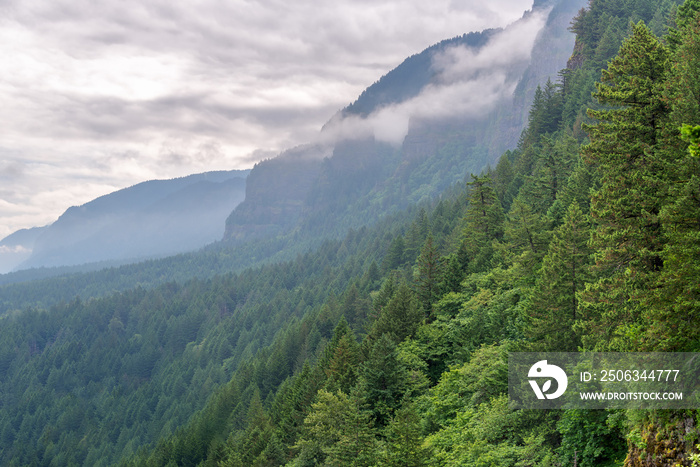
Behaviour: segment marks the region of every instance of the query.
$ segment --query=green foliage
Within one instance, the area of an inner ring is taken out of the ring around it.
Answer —
[[[413,336],[420,323],[424,319],[425,315],[419,306],[414,294],[408,286],[402,282],[398,287],[395,293],[383,309],[374,324],[371,333],[373,337],[379,338],[383,336],[388,336],[394,343],[398,343],[409,337]]]
[[[698,332],[688,323],[695,321],[700,313],[698,281],[700,272],[697,268],[700,211],[699,197],[700,189],[700,163],[698,155],[699,126],[687,124],[700,121],[700,82],[696,69],[700,62],[700,23],[696,13],[694,19],[689,12],[697,10],[697,2],[687,1],[679,10],[677,22],[681,27],[677,32],[674,51],[664,94],[671,107],[668,127],[665,133],[665,141],[675,180],[670,189],[671,201],[664,206],[659,215],[666,240],[662,254],[664,265],[653,294],[648,298],[644,317],[650,324],[642,333],[645,348],[668,351],[691,351],[698,348]]]
[[[426,240],[416,261],[416,268],[414,282],[417,297],[426,316],[432,315],[433,310],[433,306],[439,299],[441,295],[441,280],[443,276],[443,261],[434,244],[433,236],[429,235]]]
[[[376,426],[383,427],[388,423],[393,412],[399,407],[404,396],[411,389],[408,375],[400,361],[396,345],[387,334],[382,334],[374,343],[370,342],[369,354],[361,367],[358,389],[371,414]]]
[[[407,403],[397,410],[389,425],[385,428],[385,446],[383,456],[376,465],[396,467],[421,467],[428,466],[431,458],[431,452],[428,446],[424,446],[420,423],[421,419],[415,405],[411,403]]]
[[[561,460],[566,464],[573,464],[574,458],[581,467],[591,467],[607,465],[619,465],[620,460],[625,457],[624,443],[620,427],[616,426],[614,414],[605,411],[572,409],[564,412],[557,426],[562,436],[561,444],[558,449]]]
[[[288,466],[311,466],[315,465],[344,466],[372,466],[377,456],[377,442],[373,433],[368,413],[361,409],[357,400],[348,396],[342,392],[331,393],[321,389],[318,393],[316,402],[312,404],[310,414],[304,419],[304,427],[301,437],[294,447],[299,452]]]

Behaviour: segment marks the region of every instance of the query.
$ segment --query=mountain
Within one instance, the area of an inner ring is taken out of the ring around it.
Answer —
[[[504,151],[515,147],[527,122],[529,107],[538,86],[544,86],[547,80],[556,81],[559,70],[565,67],[574,44],[574,37],[568,30],[570,20],[586,2],[582,0],[539,1],[520,20],[506,28],[474,32],[440,42],[408,58],[364,91],[360,96],[326,123],[315,142],[283,153],[254,167],[248,180],[246,199],[227,218],[224,240],[237,242],[300,231],[313,235],[341,236],[349,228],[369,224],[387,214],[436,197],[451,185],[495,162]]]
[[[144,182],[98,198],[83,205],[69,208],[52,224],[35,233],[32,244],[27,242],[19,244],[25,250],[31,250],[31,255],[16,268],[21,269],[43,267],[67,266],[108,261],[122,261],[169,255],[199,248],[221,238],[224,220],[230,211],[243,200],[248,171],[234,171],[208,172],[170,180],[157,180]],[[3,243],[17,237],[19,232],[5,239]],[[28,234],[21,237],[29,239]]]

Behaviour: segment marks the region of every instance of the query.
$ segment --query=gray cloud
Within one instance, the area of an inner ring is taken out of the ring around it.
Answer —
[[[407,57],[440,40],[474,30],[502,26],[520,17],[531,6],[532,0],[465,1],[345,0],[327,3],[319,0],[236,2],[201,1],[194,4],[157,0],[142,3],[134,0],[95,2],[84,0],[8,0],[0,3],[0,50],[4,65],[0,71],[1,167],[15,166],[17,173],[3,175],[3,193],[0,202],[0,238],[19,228],[49,223],[71,204],[82,204],[102,194],[147,179],[179,176],[200,171],[246,167],[260,158],[314,139],[321,126],[339,109],[355,99],[362,90]],[[14,215],[2,207],[11,203]]]

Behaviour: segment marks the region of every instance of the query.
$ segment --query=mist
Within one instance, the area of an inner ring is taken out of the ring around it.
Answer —
[[[329,144],[342,140],[371,138],[396,146],[400,146],[408,132],[412,122],[453,118],[468,119],[481,117],[493,110],[497,105],[512,96],[524,69],[528,66],[538,34],[544,27],[551,9],[527,14],[520,20],[494,35],[485,45],[477,49],[462,45],[450,47],[432,56],[433,79],[418,95],[398,103],[381,107],[365,117],[351,115],[332,120],[321,133],[320,141]]]

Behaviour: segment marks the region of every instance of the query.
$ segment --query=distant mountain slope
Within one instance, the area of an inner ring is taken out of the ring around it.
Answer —
[[[148,181],[98,198],[81,206],[69,208],[56,222],[44,228],[36,238],[34,244],[24,247],[32,250],[30,256],[18,268],[66,266],[105,261],[119,261],[161,256],[196,249],[221,238],[225,218],[244,198],[246,177],[249,171],[216,171],[169,180]]]
[[[440,42],[409,58],[365,90],[356,101],[337,113],[323,128],[317,142],[282,154],[276,158],[264,161],[254,167],[248,180],[246,200],[227,219],[224,240],[237,242],[300,231],[310,235],[343,235],[348,228],[369,224],[410,204],[434,198],[451,185],[495,162],[505,150],[515,147],[527,121],[528,110],[537,86],[557,79],[557,73],[566,66],[574,44],[574,36],[568,30],[570,20],[587,2],[583,0],[539,1],[517,22],[506,28],[470,33]],[[303,169],[292,171],[288,168],[302,162]]]

